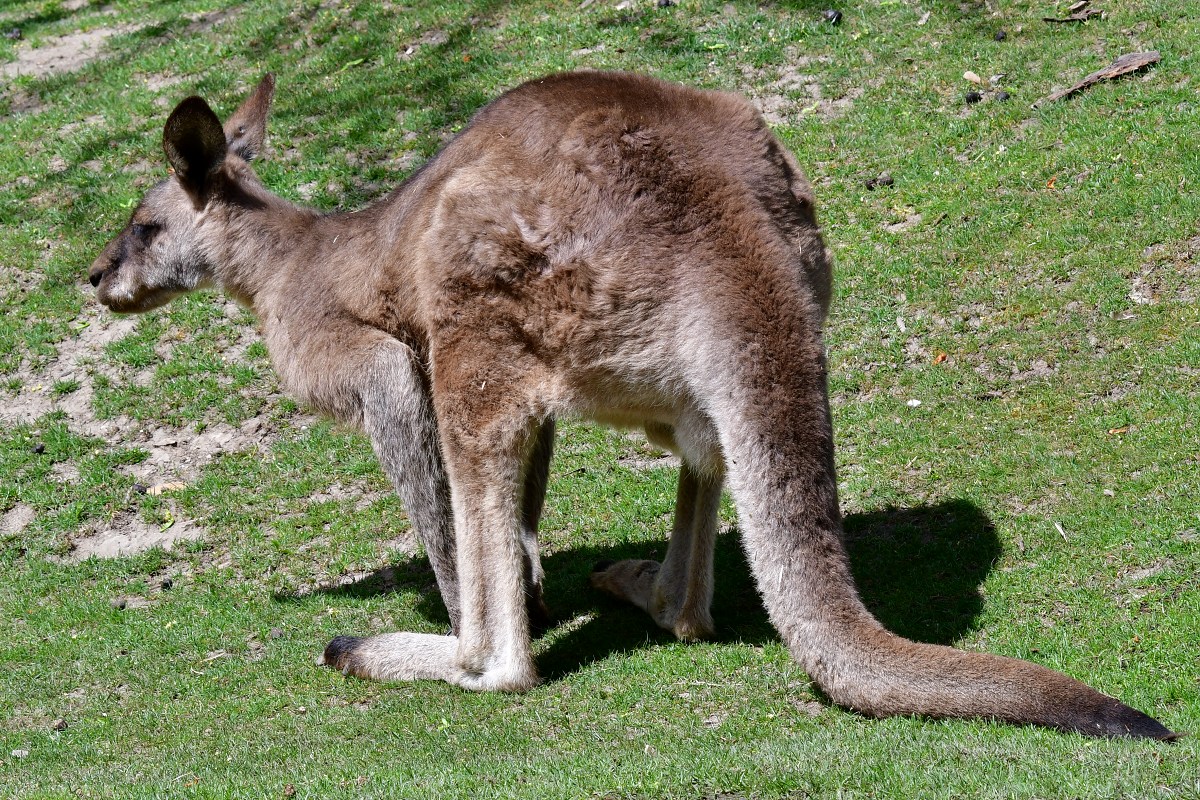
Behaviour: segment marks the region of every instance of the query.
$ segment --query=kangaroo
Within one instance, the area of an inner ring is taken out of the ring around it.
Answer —
[[[321,214],[270,194],[249,166],[262,147],[275,81],[268,75],[224,125],[200,97],[183,99],[166,121],[162,143],[173,173],[150,191],[89,270],[99,301],[117,313],[143,312],[193,289],[214,285],[254,311],[283,386],[306,403],[366,432],[425,546],[453,623],[449,635],[398,633],[333,639],[319,660],[350,675],[387,680],[437,679],[473,690],[524,691],[538,683],[530,638],[545,620],[536,537],[556,419],[574,416],[645,430],[653,441],[679,454],[682,464],[673,531],[663,563],[635,560],[599,565],[591,579],[596,587],[639,606],[683,640],[711,636],[712,557],[720,492],[727,485],[737,509],[745,550],[768,614],[792,654],[833,702],[869,716],[979,717],[1101,736],[1176,738],[1160,722],[1067,676],[1025,661],[909,641],[886,631],[860,601],[843,547],[822,330],[831,295],[831,265],[816,220],[813,191],[798,165],[747,100],[625,73],[582,72],[554,75],[518,86],[487,106],[439,154],[392,193],[360,212]]]

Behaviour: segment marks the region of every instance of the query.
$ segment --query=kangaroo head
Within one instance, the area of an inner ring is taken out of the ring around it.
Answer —
[[[89,281],[96,287],[98,300],[115,312],[138,313],[161,306],[182,293],[212,285],[227,242],[226,231],[238,209],[254,204],[255,190],[261,186],[248,163],[259,151],[264,143],[266,121],[274,91],[274,77],[269,73],[224,125],[204,100],[195,96],[183,100],[168,117],[163,134],[163,147],[173,174],[149,190],[122,231],[110,241],[89,269]]]

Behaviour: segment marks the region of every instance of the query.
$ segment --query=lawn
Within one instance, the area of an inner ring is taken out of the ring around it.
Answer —
[[[633,70],[750,96],[811,177],[837,272],[827,340],[841,498],[854,572],[868,605],[891,629],[915,639],[1025,658],[1073,675],[1185,732],[1200,733],[1200,88],[1200,1],[1095,0],[1104,15],[1062,24],[1070,3],[1047,0],[845,0],[837,25],[824,18],[831,0],[768,3],[632,0],[393,2],[388,0],[7,0],[0,9],[0,474],[0,793],[7,797],[417,798],[1200,797],[1200,756],[1194,736],[1173,744],[1092,739],[980,721],[870,720],[829,704],[785,651],[767,620],[740,550],[735,513],[726,501],[717,556],[716,642],[680,645],[639,612],[605,600],[586,585],[597,560],[662,555],[673,509],[675,468],[638,436],[574,422],[561,426],[542,529],[553,628],[535,645],[543,684],[525,695],[471,694],[445,685],[364,683],[313,664],[326,640],[340,633],[445,630],[447,618],[404,513],[362,437],[321,420],[282,395],[251,316],[217,293],[196,294],[142,318],[117,318],[95,304],[85,271],[147,187],[165,175],[161,127],[176,101],[199,92],[224,116],[268,70],[280,86],[259,175],[279,195],[325,209],[362,207],[410,175],[490,99],[532,76],[578,67]],[[1159,51],[1153,67],[1034,108],[1035,102],[1128,52]]]

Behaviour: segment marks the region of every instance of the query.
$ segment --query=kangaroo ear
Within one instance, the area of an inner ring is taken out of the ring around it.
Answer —
[[[171,114],[164,129],[163,146],[169,163],[184,187],[198,202],[206,195],[213,177],[223,164],[226,153],[226,143],[219,119],[202,98],[194,96],[182,101]]]
[[[224,132],[229,151],[248,161],[252,159],[261,151],[266,135],[266,122],[274,94],[275,79],[273,74],[267,73],[260,82],[255,90],[242,104],[224,125]]]

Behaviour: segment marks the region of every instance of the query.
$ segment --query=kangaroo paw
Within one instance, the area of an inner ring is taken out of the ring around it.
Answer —
[[[707,607],[696,608],[678,593],[673,594],[670,587],[660,579],[661,566],[658,562],[647,560],[624,560],[617,562],[607,561],[596,564],[589,578],[592,586],[623,601],[629,602],[647,612],[661,628],[670,631],[681,641],[691,641],[712,638],[715,629]]]
[[[676,618],[669,628],[680,641],[686,642],[701,641],[715,638],[715,626],[711,617],[707,610],[691,611],[685,608]]]
[[[354,651],[365,639],[359,637],[344,635],[336,637],[327,644],[321,656],[317,657],[317,665],[330,667],[346,673]]]

